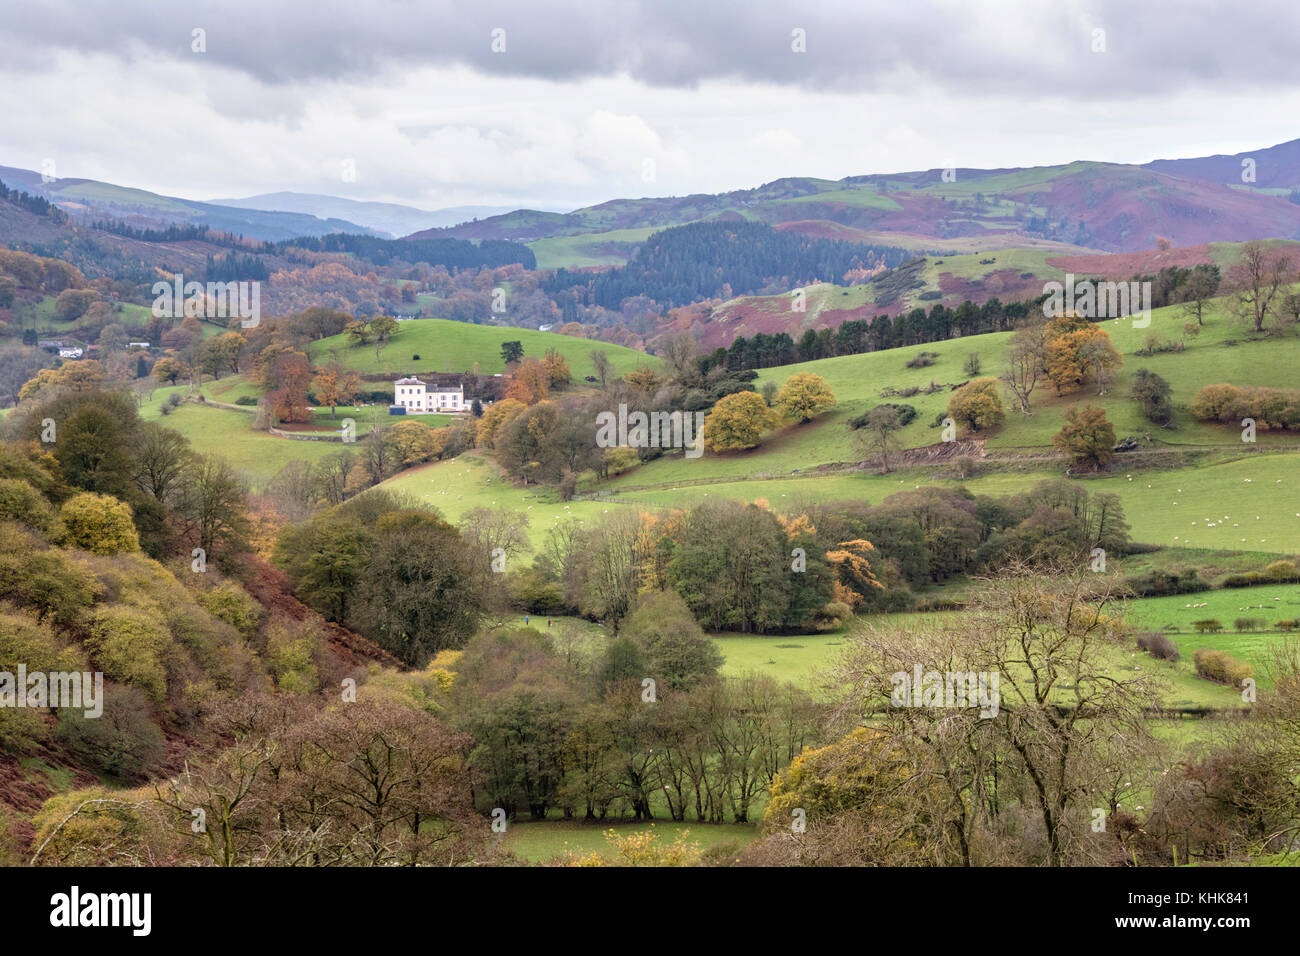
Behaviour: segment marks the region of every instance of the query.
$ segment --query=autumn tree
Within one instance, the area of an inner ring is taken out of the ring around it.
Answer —
[[[763,433],[775,423],[773,414],[759,394],[748,390],[727,395],[716,403],[705,420],[704,430],[706,446],[715,451],[740,450],[755,447],[759,442]]]
[[[513,373],[505,396],[526,405],[533,405],[546,398],[549,392],[551,379],[547,368],[538,359],[527,359],[520,364]]]
[[[1091,465],[1097,469],[1103,468],[1114,456],[1115,435],[1113,427],[1106,417],[1104,408],[1088,405],[1082,408],[1073,404],[1067,410],[1063,427],[1053,438],[1053,444],[1058,450],[1067,455],[1078,465]]]
[[[554,387],[562,387],[571,381],[572,375],[569,364],[565,357],[554,348],[549,348],[541,362],[548,376],[549,386]]]
[[[352,405],[357,401],[362,390],[362,383],[357,372],[345,369],[336,362],[316,370],[316,375],[313,385],[317,404],[330,406],[331,418],[336,417],[336,407],[340,405]]]
[[[81,493],[65,502],[59,512],[59,519],[65,543],[102,556],[139,549],[139,541],[130,506],[110,496],[92,493]]]
[[[950,418],[973,432],[995,427],[1003,422],[1005,414],[998,387],[998,380],[993,378],[980,378],[970,380],[957,389],[950,398],[947,411]]]
[[[813,417],[834,406],[835,397],[823,378],[813,373],[798,373],[785,381],[776,397],[776,406],[786,418],[796,420],[801,424],[809,422]]]
[[[1067,315],[1052,320],[1046,327],[1046,376],[1053,384],[1058,395],[1077,389],[1089,380],[1099,383],[1102,387],[1112,371],[1122,365],[1122,359],[1111,343],[1109,335],[1104,329],[1081,317]]]

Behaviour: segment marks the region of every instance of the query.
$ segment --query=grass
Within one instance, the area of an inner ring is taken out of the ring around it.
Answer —
[[[635,246],[659,231],[661,227],[632,228],[569,236],[555,236],[527,243],[536,255],[537,269],[575,268],[626,264]]]
[[[1295,447],[1295,436],[1285,432],[1260,432],[1254,446],[1242,442],[1239,428],[1195,422],[1187,406],[1201,385],[1216,381],[1275,386],[1293,386],[1292,358],[1300,348],[1293,333],[1254,341],[1219,308],[1213,312],[1199,337],[1189,340],[1184,352],[1142,356],[1135,354],[1149,333],[1166,340],[1182,336],[1182,316],[1174,308],[1154,311],[1150,329],[1135,329],[1129,320],[1105,323],[1117,348],[1124,354],[1124,367],[1101,397],[1092,389],[1059,397],[1040,387],[1033,397],[1033,415],[1025,416],[1011,409],[1010,395],[1003,398],[1008,407],[1006,424],[984,435],[988,451],[1041,457],[1043,474],[1061,474],[1064,464],[1051,450],[1051,439],[1060,429],[1069,405],[1094,403],[1104,407],[1118,437],[1150,435],[1155,449],[1194,450],[1217,448],[1246,457],[1257,449]],[[938,444],[941,434],[934,422],[945,414],[951,393],[947,388],[908,397],[883,397],[882,389],[926,388],[932,382],[947,386],[967,380],[961,366],[972,351],[980,355],[986,376],[999,373],[1010,333],[993,333],[881,352],[825,359],[760,371],[756,388],[769,381],[779,385],[796,373],[811,372],[824,378],[838,400],[834,408],[806,425],[786,425],[771,431],[757,448],[742,452],[710,453],[691,461],[678,454],[662,457],[600,484],[599,491],[615,491],[632,487],[672,488],[691,481],[806,472],[820,465],[858,460],[848,421],[882,402],[911,404],[918,416],[898,435],[904,447],[915,448]],[[1172,383],[1177,415],[1175,429],[1160,429],[1145,420],[1127,393],[1138,368],[1149,368]],[[1213,536],[1198,535],[1194,544],[1213,548],[1257,546],[1259,541],[1232,541],[1222,529]],[[1234,469],[1226,466],[1222,479],[1196,484],[1208,498],[1230,490],[1227,477]],[[1186,536],[1173,527],[1179,513],[1170,513],[1160,541],[1172,545],[1186,544]],[[908,370],[905,363],[922,350],[940,354],[934,366]],[[1261,465],[1271,481],[1283,476],[1276,465]],[[1300,540],[1292,539],[1276,544],[1284,549],[1300,547]],[[824,289],[813,286],[812,306],[816,308]],[[1251,466],[1243,465],[1240,480],[1250,476]],[[1230,499],[1241,498],[1239,489],[1230,492]],[[1227,339],[1241,342],[1227,347]]]
[[[385,373],[394,377],[421,372],[471,372],[477,364],[480,374],[498,374],[506,370],[500,353],[502,342],[516,340],[522,342],[525,357],[540,358],[552,347],[568,360],[574,379],[580,382],[594,371],[590,355],[593,350],[605,351],[617,376],[643,365],[659,366],[660,360],[626,347],[555,333],[508,327],[475,325],[442,319],[416,319],[400,323],[398,332],[381,350],[377,359],[374,345],[355,346],[342,334],[319,340],[309,345],[309,356],[317,365],[335,357],[348,368],[365,373]]]
[[[1275,627],[1276,620],[1300,618],[1300,586],[1280,584],[1142,599],[1129,602],[1125,617],[1138,629],[1163,631],[1177,644],[1185,662],[1189,662],[1195,650],[1205,648],[1224,651],[1257,667],[1256,678],[1262,686],[1268,682],[1263,670],[1269,659],[1269,647],[1283,641],[1285,635]],[[1217,634],[1199,634],[1192,628],[1192,621],[1217,618],[1226,630]],[[1237,633],[1233,621],[1238,618],[1262,618],[1267,622],[1262,631]],[[1200,603],[1206,607],[1190,607]]]
[[[159,409],[159,389],[151,406],[142,409],[142,419],[157,421],[183,434],[197,453],[220,455],[249,482],[251,490],[260,491],[288,463],[295,460],[314,462],[349,447],[335,442],[298,441],[276,437],[252,429],[253,415],[244,412],[184,403],[163,418]],[[360,421],[357,434],[363,434]]]
[[[610,862],[620,860],[619,855],[605,837],[605,831],[612,829],[622,836],[652,829],[659,833],[660,844],[672,844],[685,832],[687,842],[697,842],[703,849],[730,841],[743,846],[758,838],[758,827],[754,824],[723,824],[659,822],[655,823],[593,822],[546,820],[511,822],[502,838],[504,848],[531,862],[543,862],[570,852],[580,856],[595,852]]]

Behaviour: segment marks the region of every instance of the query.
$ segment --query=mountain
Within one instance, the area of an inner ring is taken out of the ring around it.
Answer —
[[[801,232],[829,237],[855,231],[880,244],[942,248],[951,240],[953,249],[1026,247],[1052,242],[1114,253],[1151,249],[1161,237],[1179,246],[1257,238],[1300,238],[1300,206],[1275,193],[1300,180],[1300,140],[1256,153],[1260,187],[1271,182],[1271,190],[1241,188],[1239,157],[1210,157],[1199,160],[1160,161],[1144,166],[1085,161],[1055,166],[1005,169],[937,169],[829,180],[802,177],[781,179],[756,188],[716,194],[614,200],[564,214],[525,209],[451,227],[416,233],[418,237],[498,238],[534,243],[565,237],[599,237],[718,219],[741,218],[783,227],[798,223]],[[1235,180],[1218,179],[1218,170],[1237,169]],[[1171,171],[1161,163],[1190,163]]]
[[[318,236],[339,232],[378,235],[376,231],[351,221],[338,218],[321,218],[311,214],[289,211],[267,211],[193,201],[157,194],[150,191],[81,178],[59,178],[46,182],[41,173],[0,165],[0,181],[13,188],[44,197],[78,219],[89,220],[119,219],[140,227],[176,224],[198,225],[255,239],[275,241],[302,236]]]
[[[234,208],[307,214],[324,219],[344,219],[392,237],[400,237],[423,230],[451,226],[508,212],[514,207],[477,205],[451,207],[429,210],[393,203],[354,200],[326,195],[289,192],[276,192],[242,198],[210,200],[214,204]]]
[[[1243,186],[1243,161],[1253,160],[1254,182],[1244,184],[1257,189],[1300,190],[1300,138],[1271,147],[1236,154],[1184,159],[1161,159],[1145,164],[1146,168],[1187,178],[1237,187]]]

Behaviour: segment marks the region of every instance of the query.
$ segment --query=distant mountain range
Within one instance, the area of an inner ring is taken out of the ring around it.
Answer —
[[[307,214],[323,219],[347,220],[382,234],[401,237],[423,230],[451,226],[508,212],[515,208],[508,206],[462,206],[425,210],[400,204],[355,200],[325,195],[289,192],[278,192],[236,199],[213,199],[210,203],[234,208]]]
[[[1194,159],[1158,160],[1141,166],[1085,161],[1049,167],[932,170],[849,177],[839,180],[783,178],[756,188],[716,194],[614,200],[564,214],[527,209],[415,234],[419,237],[496,238],[530,242],[557,238],[617,234],[716,219],[743,218],[810,234],[838,238],[861,237],[861,241],[943,248],[946,240],[963,247],[1002,248],[1056,242],[1108,252],[1129,252],[1152,248],[1160,237],[1180,246],[1258,238],[1300,239],[1300,193],[1300,139],[1250,153]],[[1242,159],[1254,160],[1255,182],[1243,181]]]
[[[82,222],[116,218],[143,229],[181,222],[270,241],[340,232],[379,237],[497,239],[533,243],[540,265],[607,265],[625,262],[651,233],[667,227],[705,221],[748,220],[811,236],[922,250],[947,249],[954,252],[1029,247],[1124,253],[1151,249],[1161,237],[1177,247],[1259,238],[1300,239],[1300,140],[1229,156],[1154,160],[1141,166],[1087,161],[1047,167],[931,170],[846,177],[838,181],[794,176],[728,193],[612,200],[570,212],[490,206],[464,206],[434,210],[323,195],[286,192],[200,202],[78,177],[45,180],[39,172],[0,165],[0,182],[47,199]],[[23,227],[13,221],[6,226],[6,240]]]

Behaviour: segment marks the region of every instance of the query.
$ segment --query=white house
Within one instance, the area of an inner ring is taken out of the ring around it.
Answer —
[[[82,348],[78,347],[64,347],[59,349],[58,353],[61,358],[70,359],[81,359],[84,353]]]
[[[405,377],[394,382],[394,406],[405,408],[408,414],[443,413],[456,413],[465,411],[467,406],[464,400],[463,386],[447,387],[430,387],[416,377]]]

